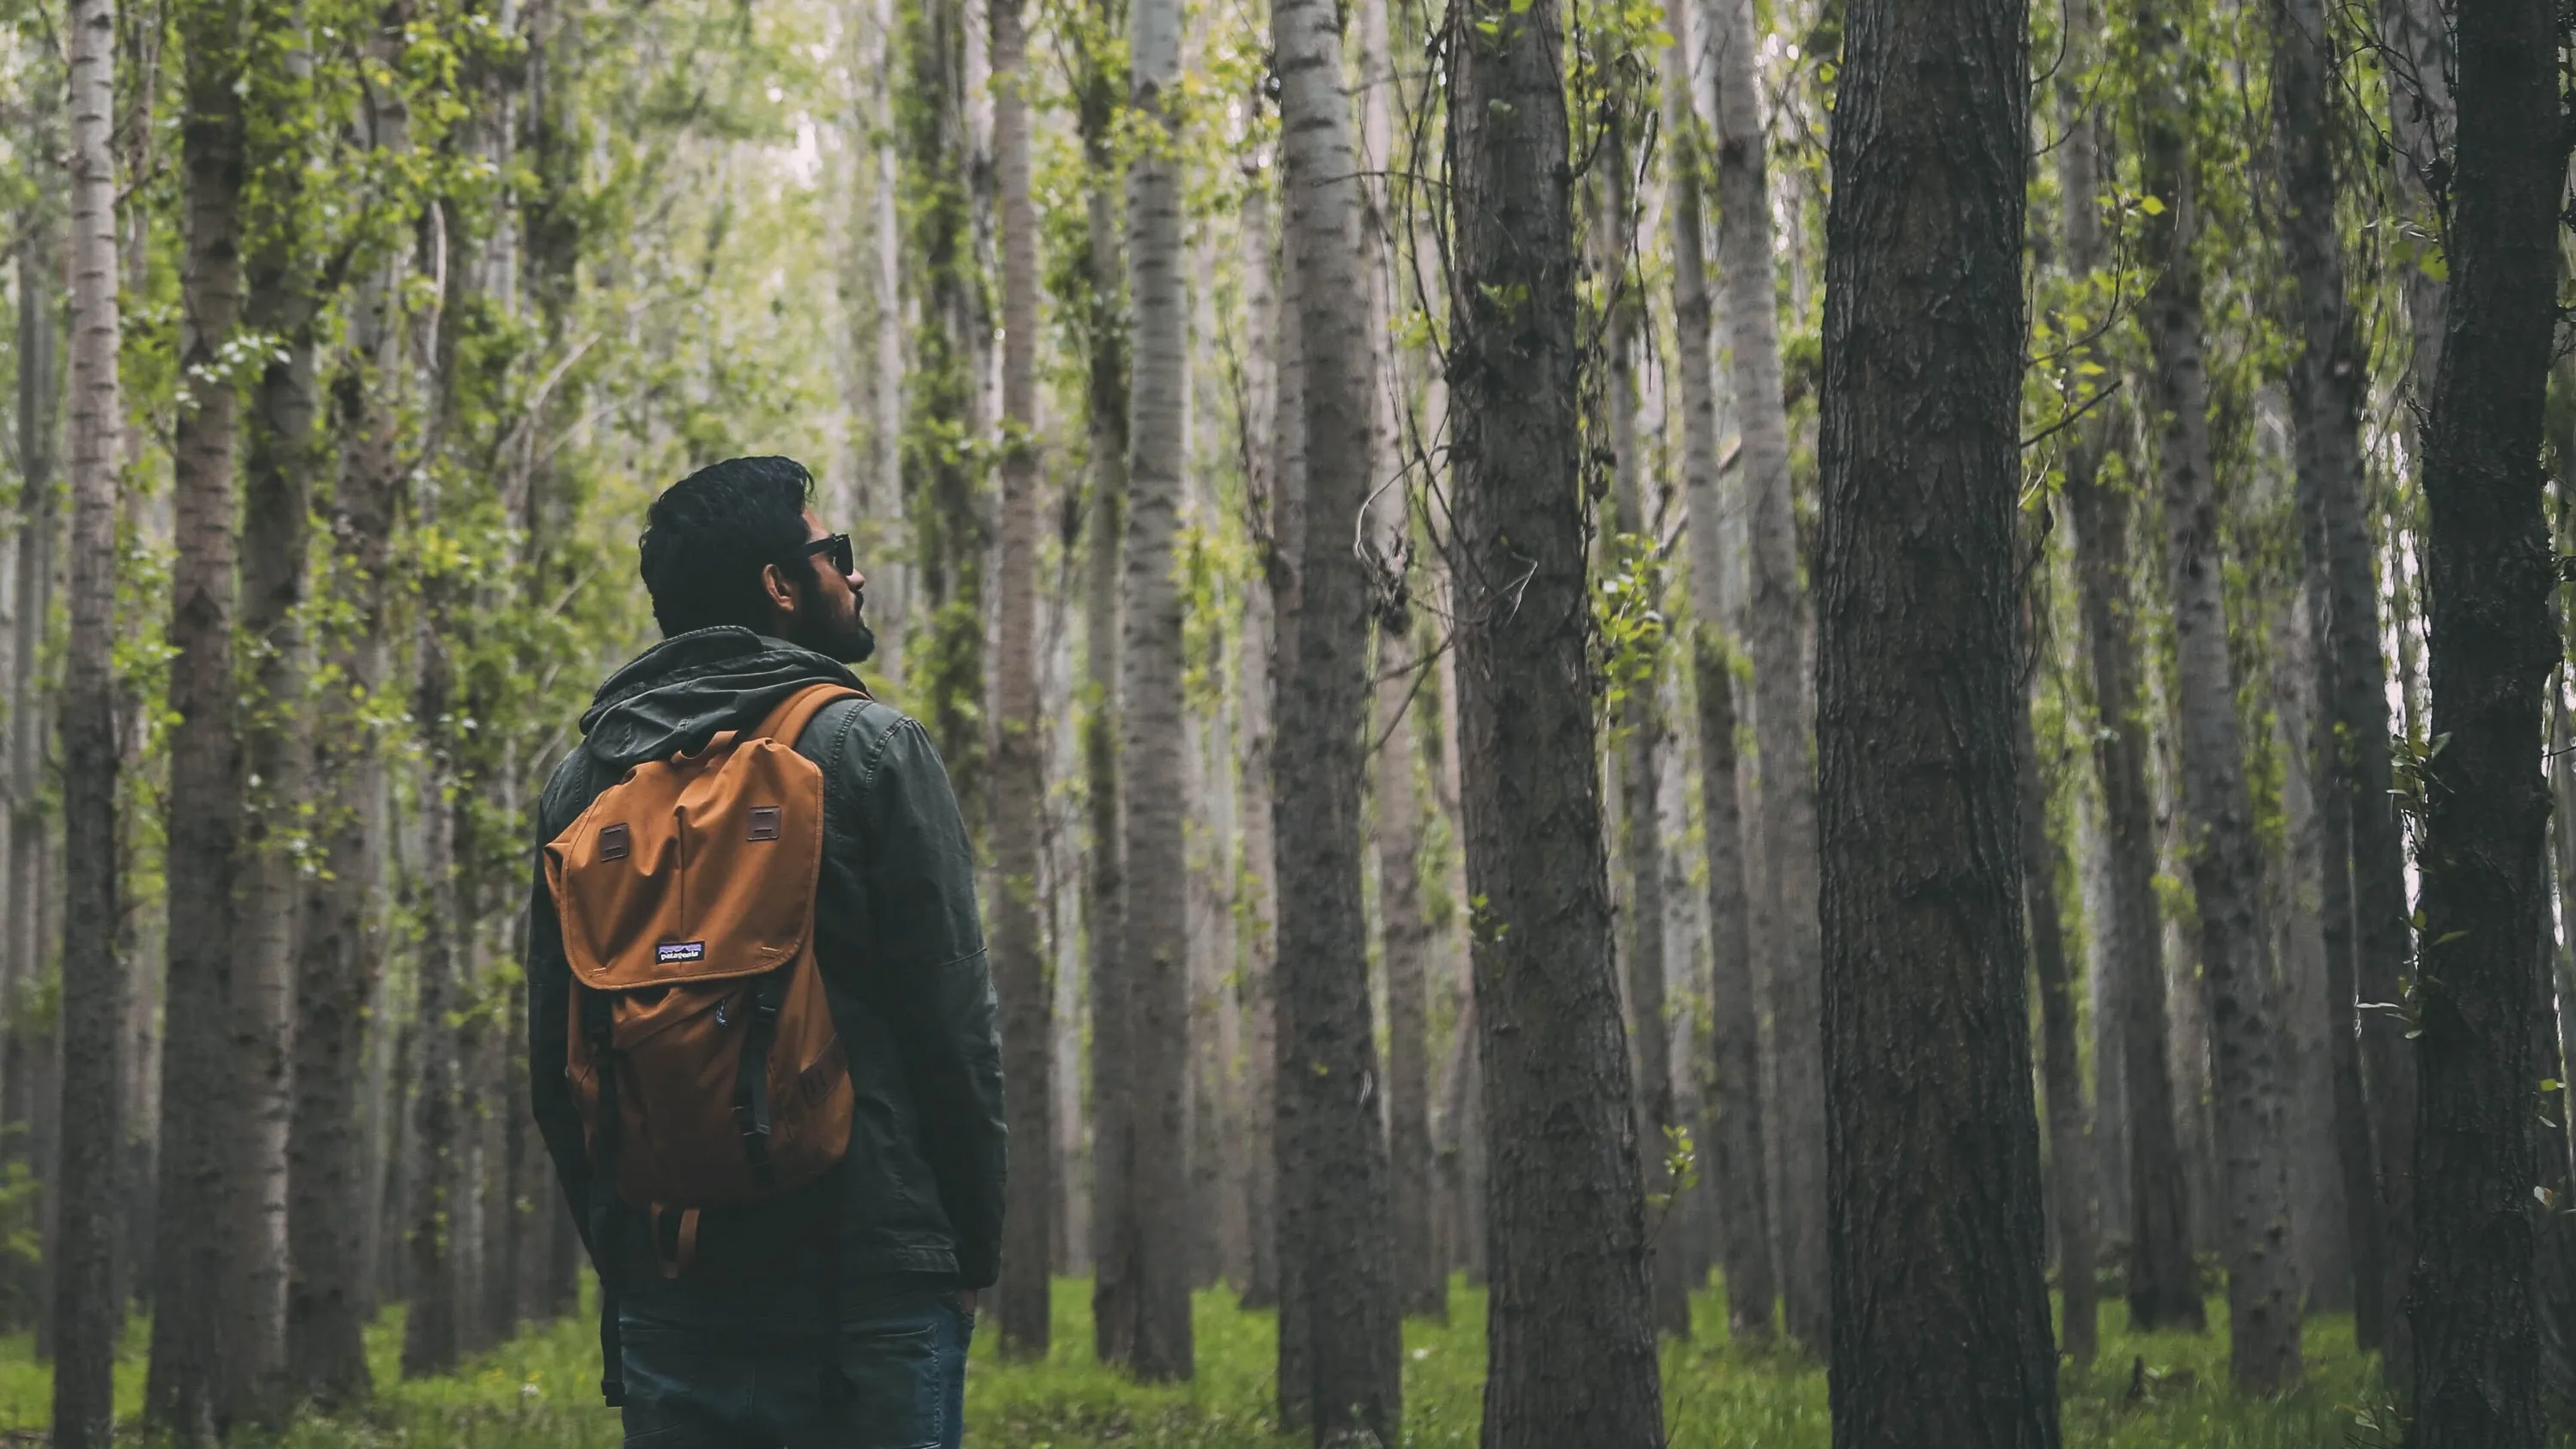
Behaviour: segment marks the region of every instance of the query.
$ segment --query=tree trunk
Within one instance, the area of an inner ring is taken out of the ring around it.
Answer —
[[[1490,1289],[1482,1445],[1494,1449],[1583,1444],[1598,1449],[1643,1449],[1663,1443],[1659,1366],[1644,1267],[1645,1229],[1628,1062],[1615,980],[1588,655],[1590,595],[1580,494],[1579,352],[1561,14],[1555,0],[1476,0],[1451,10],[1448,174],[1456,282],[1452,290],[1453,567],[1459,660],[1463,826],[1488,1162]]]
[[[1088,348],[1088,438],[1092,472],[1086,588],[1086,700],[1083,741],[1089,838],[1086,912],[1092,1017],[1090,1170],[1095,1354],[1105,1362],[1127,1362],[1132,1353],[1132,1283],[1124,1276],[1128,1259],[1116,1248],[1126,1231],[1129,1118],[1129,968],[1122,941],[1124,903],[1119,746],[1121,556],[1126,514],[1130,396],[1125,306],[1121,305],[1126,272],[1113,191],[1117,162],[1113,130],[1124,85],[1113,51],[1081,51],[1079,122],[1088,170],[1087,227],[1089,292],[1082,302]],[[1096,18],[1105,31],[1115,26],[1110,0],[1101,0]]]
[[[1803,651],[1811,609],[1800,577],[1778,338],[1776,272],[1767,185],[1767,150],[1757,73],[1759,35],[1750,0],[1716,0],[1719,244],[1746,484],[1752,559],[1747,644],[1753,666],[1765,915],[1772,923],[1770,986],[1779,1100],[1767,1104],[1766,1121],[1778,1139],[1781,1262],[1789,1332],[1812,1348],[1826,1345],[1830,1332],[1826,1257],[1825,1110],[1821,1065],[1816,796],[1811,756],[1811,705]]]
[[[2308,1313],[2353,1311],[2355,1277],[2336,1113],[2335,1061],[2357,1062],[2351,1016],[2329,1008],[2322,919],[2324,832],[2308,747],[2315,739],[2321,689],[2315,577],[2310,571],[2297,598],[2271,603],[2269,676],[2273,747],[2280,764],[2278,794],[2285,848],[2267,864],[2267,892],[2279,969],[2279,1007],[2287,1050],[2285,1147],[2293,1192],[2294,1234]],[[2367,1147],[2366,1117],[2353,1117]],[[2362,1182],[2375,1198],[2375,1177]]]
[[[1672,138],[1670,209],[1683,442],[1682,473],[1689,520],[1695,690],[1708,892],[1710,970],[1704,1169],[1716,1193],[1718,1254],[1733,1335],[1749,1341],[1769,1338],[1775,1297],[1764,1163],[1759,1020],[1751,955],[1738,767],[1733,644],[1727,633],[1724,579],[1728,571],[1720,494],[1715,383],[1711,361],[1712,312],[1706,276],[1701,179],[1709,135],[1689,101],[1689,37],[1677,33],[1665,54],[1665,130]],[[1731,8],[1734,0],[1719,0],[1705,15],[1713,43],[1719,39],[1716,10]]]
[[[233,1071],[242,1093],[229,1173],[235,1197],[237,1244],[229,1302],[230,1393],[238,1413],[264,1421],[281,1420],[290,1406],[285,1381],[289,1284],[289,1154],[298,910],[301,871],[293,850],[307,826],[300,815],[310,798],[310,750],[305,693],[308,667],[303,621],[312,483],[322,458],[314,426],[319,405],[314,327],[318,304],[307,279],[315,262],[298,244],[291,221],[280,218],[249,260],[243,325],[279,341],[253,382],[244,440],[240,628],[254,651],[241,729],[247,788],[241,833],[240,940],[234,963]],[[289,215],[306,203],[283,178],[277,204]]]
[[[0,904],[10,912],[0,930],[0,1074],[0,1163],[28,1169],[35,1060],[44,1047],[30,1023],[38,1014],[29,995],[40,972],[40,867],[48,845],[44,737],[49,707],[44,652],[52,593],[53,539],[60,523],[56,500],[61,377],[56,359],[63,257],[49,198],[38,197],[26,209],[15,254],[17,277],[17,436],[20,485],[14,545],[6,555],[8,682],[6,757],[8,812],[0,853]],[[15,1328],[44,1325],[48,1313],[37,1265],[14,1265],[0,1284],[0,1320]],[[42,144],[51,146],[55,108],[47,101],[35,117]]]
[[[2098,1345],[2094,1154],[2077,1046],[2075,1005],[2056,884],[2061,852],[2048,826],[2049,781],[2040,761],[2030,719],[2030,700],[2016,714],[2020,840],[2024,871],[2022,894],[2038,991],[2042,1031],[2041,1069],[2046,1094],[2049,1167],[2053,1182],[2062,1326],[2060,1346],[2079,1369],[2090,1366]],[[2044,608],[2045,600],[2033,601],[2034,614]]]
[[[953,784],[963,818],[976,830],[985,824],[983,579],[988,527],[973,460],[953,440],[974,433],[986,379],[977,367],[984,332],[971,185],[976,178],[968,129],[967,26],[964,0],[922,0],[904,7],[902,58],[905,95],[896,112],[902,133],[906,279],[914,328],[904,376],[906,409],[901,474],[920,589],[913,611],[919,623],[906,641],[906,677]]]
[[[2531,1295],[2535,1088],[2527,1021],[2539,983],[2539,924],[2548,905],[2543,855],[2548,802],[2539,771],[2543,685],[2562,650],[2549,610],[2558,574],[2542,512],[2541,438],[2558,263],[2556,221],[2567,135],[2555,85],[2556,15],[2546,0],[2498,0],[2458,12],[2459,131],[2452,198],[2446,331],[2425,432],[2424,492],[2429,514],[2433,731],[2445,744],[2429,753],[2422,846],[2424,944],[2414,1023],[2421,1095],[2415,1140],[2416,1250],[2410,1294],[2417,1449],[2519,1449],[2541,1442]]]
[[[117,812],[119,769],[112,682],[120,414],[116,173],[111,147],[116,41],[112,0],[76,0],[69,11],[70,233],[69,478],[72,503],[68,637],[60,709],[66,936],[77,941],[112,941],[124,912]],[[130,962],[114,950],[90,953],[63,981],[61,1118],[114,1128],[74,1134],[61,1154],[57,1191],[71,1205],[54,1245],[55,1370],[52,1406],[53,1442],[65,1449],[105,1449],[113,1430],[112,1371],[125,1314],[115,1269],[123,1212],[124,1035]]]
[[[1050,1341],[1049,1206],[1056,1190],[1046,1145],[1053,1138],[1051,997],[1039,938],[1036,894],[1045,767],[1036,660],[1040,462],[1036,452],[1038,304],[1036,213],[1030,196],[1031,162],[1022,0],[990,0],[1003,284],[1003,400],[998,615],[993,687],[997,724],[992,746],[991,833],[995,872],[995,978],[1004,1006],[1009,1121],[1020,1140],[1036,1149],[1022,1152],[1010,1179],[1004,1273],[996,1307],[1000,1346],[1007,1356],[1044,1358]]]
[[[1440,1317],[1446,1313],[1447,1276],[1434,1245],[1429,1046],[1429,967],[1435,936],[1425,913],[1421,881],[1424,805],[1416,787],[1416,740],[1421,674],[1432,665],[1416,649],[1408,610],[1380,608],[1378,618],[1374,777],[1376,871],[1388,1018],[1386,1131],[1393,1219],[1393,1267],[1400,1310],[1405,1315]],[[1405,489],[1389,468],[1371,468],[1367,479],[1400,501]]]
[[[1409,715],[1428,661],[1419,656],[1412,636],[1408,572],[1411,561],[1411,475],[1398,438],[1397,395],[1403,385],[1393,353],[1391,320],[1398,300],[1389,183],[1400,164],[1393,132],[1394,78],[1388,0],[1361,0],[1358,7],[1360,148],[1356,244],[1367,265],[1366,351],[1368,547],[1373,557],[1370,608],[1377,626],[1373,777],[1375,862],[1388,1022],[1386,1123],[1394,1236],[1393,1262],[1400,1308],[1406,1315],[1445,1316],[1446,1278],[1433,1246],[1428,1045],[1428,965],[1434,938],[1419,888],[1424,809],[1415,787],[1415,731]]]
[[[1263,178],[1248,174],[1241,219],[1246,320],[1246,448],[1248,525],[1262,541],[1245,584],[1243,646],[1238,658],[1244,877],[1251,896],[1245,907],[1248,1038],[1244,1059],[1247,1154],[1245,1218],[1249,1257],[1240,1299],[1245,1307],[1276,1307],[1278,1300],[1276,1093],[1277,868],[1272,772],[1275,658],[1281,638],[1273,586],[1279,563],[1274,517],[1282,498],[1283,476],[1278,450],[1286,420],[1278,406],[1282,381],[1301,371],[1281,364],[1278,337],[1292,334],[1273,282],[1280,254],[1270,221],[1270,193]]]
[[[1283,699],[1296,673],[1299,632],[1291,625],[1299,606],[1306,513],[1307,440],[1298,249],[1287,243],[1284,230],[1279,250],[1280,296],[1277,356],[1298,359],[1298,365],[1278,366],[1274,442],[1276,459],[1269,568],[1276,621],[1268,684],[1273,702]],[[1299,1276],[1301,1257],[1294,1251],[1302,1200],[1287,1192],[1280,1166],[1287,1161],[1285,1097],[1288,1086],[1277,1070],[1292,1030],[1293,1002],[1285,992],[1284,959],[1275,960],[1270,993],[1270,1037],[1273,1048],[1269,1182],[1275,1233],[1279,1335],[1278,1384],[1311,1384],[1308,1299]],[[1281,1394],[1281,1427],[1292,1430],[1308,1427],[1296,1417],[1306,1396]],[[1270,758],[1275,786],[1279,747],[1274,729]],[[1277,842],[1277,799],[1273,793],[1274,867]]]
[[[2130,565],[2131,500],[2100,480],[2107,435],[2078,424],[2076,443],[2066,454],[2064,490],[2074,531],[2082,626],[2094,692],[2093,752],[2102,801],[2110,903],[2101,958],[2118,1022],[2119,1073],[2101,1079],[2100,1096],[2122,1093],[2129,1206],[2128,1305],[2132,1325],[2145,1328],[2178,1326],[2198,1330],[2205,1322],[2189,1240],[2185,1188],[2167,1043],[2166,993],[2161,958],[2154,813],[2145,777],[2149,744],[2140,692]],[[2068,263],[2081,274],[2104,262],[2097,198],[2102,176],[2099,123],[2085,124],[2081,98],[2060,95],[2071,134],[2059,152]]]
[[[1186,1379],[1194,1370],[1186,1255],[1178,1251],[1192,1217],[1187,1195],[1185,1115],[1189,1020],[1186,986],[1186,871],[1183,780],[1182,615],[1173,554],[1183,480],[1187,313],[1177,156],[1156,152],[1132,160],[1128,175],[1130,289],[1135,342],[1123,573],[1119,705],[1124,907],[1119,942],[1126,985],[1126,1141],[1110,1148],[1118,1233],[1103,1260],[1104,1277],[1122,1283],[1119,1308],[1127,1320],[1119,1365],[1146,1380]],[[1182,23],[1174,0],[1138,0],[1132,11],[1130,105],[1154,126],[1175,127]]]
[[[234,670],[236,397],[221,356],[240,318],[240,206],[247,161],[236,12],[210,3],[181,12],[187,59],[182,167],[186,239],[182,371],[191,381],[191,403],[178,409],[172,453],[177,554],[171,581],[168,706],[177,719],[171,730],[167,836],[168,966],[162,1091],[155,1290],[147,1411],[153,1422],[189,1443],[223,1434],[231,1418],[229,1361],[232,1295],[240,1291],[235,1200],[249,1185],[234,1181],[247,1087],[232,1051],[239,916],[236,892],[242,817],[243,768]]]
[[[2358,976],[2393,985],[2408,950],[2407,892],[2398,823],[2390,806],[2386,681],[2380,651],[2374,552],[2367,528],[2359,428],[2367,376],[2348,307],[2336,207],[2332,95],[2336,49],[2324,0],[2274,0],[2273,114],[2287,222],[2281,232],[2297,294],[2291,331],[2298,345],[2290,382],[2303,541],[2319,637],[2314,646],[2318,680],[2312,761],[2322,831],[2321,882],[2329,1047],[2348,1234],[2355,1264],[2356,1332],[2365,1348],[2382,1343],[2386,1316],[2385,1215],[2354,1035]],[[2382,1088],[2406,1095],[2402,1084],[2383,1078]],[[2356,951],[2371,964],[2356,972]]]
[[[1675,1098],[1666,1007],[1666,956],[1658,751],[1662,737],[1657,678],[1663,663],[1660,633],[1634,646],[1642,656],[1616,660],[1615,769],[1618,786],[1619,863],[1625,879],[1625,1002],[1636,1093],[1639,1164],[1648,1206],[1647,1270],[1654,1317],[1659,1332],[1687,1341],[1690,1330],[1689,1282],[1680,1241],[1680,1201],[1668,1160],[1681,1122]],[[1646,464],[1637,428],[1636,355],[1645,305],[1640,279],[1623,272],[1638,230],[1627,182],[1632,170],[1621,119],[1614,114],[1604,176],[1601,224],[1596,231],[1605,273],[1616,279],[1605,341],[1608,367],[1606,397],[1612,460],[1613,539],[1607,555],[1617,569],[1644,575],[1646,607],[1661,606],[1661,572],[1639,481]]]
[[[2398,254],[2410,345],[2399,418],[2411,458],[2427,459],[2431,445],[2415,426],[2429,408],[2444,347],[2446,297],[2457,265],[2443,256],[2456,118],[2452,17],[2439,0],[2379,0],[2381,54],[2388,73],[2389,135],[2407,246]],[[2347,732],[2351,820],[2354,984],[2360,1002],[2389,1007],[2404,1000],[2417,962],[2407,890],[2405,827],[2397,816],[2384,744],[2356,723],[2387,716],[2387,693],[2363,694],[2380,661],[2375,630],[2366,658],[2354,645],[2362,632],[2358,618],[2349,632],[2337,627],[2332,648],[2338,670],[2336,720]],[[2380,1184],[2383,1279],[2379,1286],[2382,1368],[2403,1395],[2415,1361],[2406,1302],[2416,1250],[2415,1190],[2418,1055],[2401,1012],[2381,1009],[2361,1013],[2360,1054]],[[2414,726],[2422,700],[2413,629],[2401,626],[2398,633],[2406,737],[2423,738]],[[2368,546],[2367,522],[2360,512],[2329,518],[2330,550]],[[2401,620],[2410,613],[2402,578],[2390,603]]]
[[[1283,1280],[1301,1295],[1309,1347],[1303,1380],[1281,1375],[1284,1418],[1311,1426],[1317,1445],[1395,1440],[1401,1421],[1400,1342],[1388,1176],[1362,907],[1361,801],[1367,763],[1357,722],[1367,718],[1371,572],[1348,542],[1373,490],[1368,279],[1361,264],[1361,190],[1335,9],[1323,0],[1281,0],[1271,12],[1281,87],[1283,244],[1295,256],[1298,351],[1282,363],[1300,370],[1304,456],[1296,596],[1279,618],[1293,638],[1294,670],[1281,679],[1274,756],[1275,836],[1295,846],[1279,855],[1279,1187],[1286,1203]],[[1391,918],[1402,903],[1381,899]]]
[[[384,708],[392,535],[406,484],[394,390],[400,367],[397,268],[388,264],[362,281],[349,303],[348,354],[332,382],[333,426],[344,456],[328,516],[332,590],[349,620],[328,633],[314,737],[313,789],[323,870],[304,883],[298,960],[294,1119],[289,1142],[290,1236],[294,1272],[288,1305],[287,1380],[291,1398],[331,1406],[362,1400],[371,1387],[362,1334],[372,1307],[366,1224],[378,1208],[363,1149],[368,1025],[377,999],[383,941],[372,920],[371,901],[383,858],[384,745],[369,715]],[[380,109],[370,116],[378,149],[401,148],[403,117]]]
[[[1866,0],[1850,9],[1832,151],[1821,406],[1818,696],[1833,1333],[1830,1390],[1836,1449],[1928,1443],[2048,1449],[2059,1441],[2025,983],[2021,793],[2017,559],[2028,19],[2019,0]],[[1937,194],[1942,215],[1927,228],[1918,208]]]
[[[2142,259],[2156,270],[2146,301],[2167,537],[2166,564],[2173,614],[2181,795],[2214,1079],[2211,1085],[2221,1176],[2215,1227],[2228,1274],[2231,1379],[2242,1393],[2268,1396],[2294,1387],[2302,1376],[2299,1303],[2280,1130],[2280,1034],[2268,1001],[2270,972],[2255,908],[2259,868],[2227,630],[2203,343],[2200,275],[2191,251],[2197,228],[2197,164],[2192,156],[2183,65],[2164,42],[2147,56],[2153,94],[2167,99],[2142,106],[2142,182],[2163,208],[2143,220]],[[2150,3],[2138,15],[2140,34],[2164,36],[2171,22]]]
[[[460,1316],[458,1259],[467,1191],[460,1097],[460,1035],[455,1019],[463,998],[458,959],[467,952],[457,875],[456,810],[445,801],[454,778],[453,743],[440,723],[449,715],[451,682],[445,647],[433,620],[425,620],[418,634],[420,658],[414,717],[434,723],[418,792],[421,856],[407,885],[425,924],[416,959],[410,1195],[404,1203],[408,1307],[400,1370],[406,1380],[443,1374],[456,1366],[465,1329]]]

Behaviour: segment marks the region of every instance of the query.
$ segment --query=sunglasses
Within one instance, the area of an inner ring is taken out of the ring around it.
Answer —
[[[851,537],[846,533],[837,533],[808,543],[796,553],[800,560],[823,554],[838,575],[846,579],[857,573]]]

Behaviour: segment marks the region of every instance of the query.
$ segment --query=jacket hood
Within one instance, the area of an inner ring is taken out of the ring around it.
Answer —
[[[593,758],[613,770],[703,749],[716,734],[755,724],[800,687],[825,682],[860,688],[859,678],[846,666],[817,653],[739,627],[723,626],[690,632],[664,640],[616,671],[599,689],[579,724]]]

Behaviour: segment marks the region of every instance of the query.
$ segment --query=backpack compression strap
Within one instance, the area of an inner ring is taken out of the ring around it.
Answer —
[[[768,1088],[769,1060],[779,1014],[783,972],[792,968],[792,963],[755,979],[750,992],[751,1018],[739,1061],[734,1117],[749,1163],[765,1187],[774,1176],[769,1150],[772,1121]],[[793,749],[819,710],[843,698],[866,698],[865,693],[832,683],[819,683],[797,691],[780,704],[761,724],[741,738],[769,738]]]

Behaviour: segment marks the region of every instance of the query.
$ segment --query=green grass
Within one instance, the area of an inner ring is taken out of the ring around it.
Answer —
[[[1267,1426],[1275,1327],[1269,1314],[1243,1311],[1223,1288],[1199,1294],[1195,1308],[1199,1377],[1189,1385],[1135,1386],[1102,1369],[1091,1356],[1087,1282],[1064,1280],[1055,1285],[1055,1350],[1043,1363],[999,1363],[988,1332],[977,1342],[969,1390],[969,1441],[996,1449],[1286,1449]],[[2377,1395],[2375,1371],[2355,1350],[2348,1317],[2312,1319],[2307,1328],[2308,1387],[2276,1402],[2246,1402],[2225,1390],[2224,1304],[2213,1304],[2211,1334],[2129,1334],[2118,1302],[2104,1305],[2102,1357],[2087,1371],[2063,1370],[2065,1437],[2070,1449],[2318,1449],[2383,1442],[2354,1419]],[[280,1449],[605,1449],[618,1444],[615,1416],[596,1403],[596,1339],[591,1324],[575,1320],[532,1330],[448,1378],[398,1383],[399,1310],[386,1313],[368,1337],[382,1393],[363,1412],[336,1418],[306,1416],[269,1441]],[[1722,1301],[1714,1290],[1697,1297],[1695,1341],[1667,1344],[1664,1362],[1670,1444],[1679,1449],[1825,1449],[1829,1442],[1824,1371],[1794,1350],[1744,1351],[1722,1341]],[[1484,1358],[1483,1293],[1456,1286],[1451,1323],[1406,1325],[1407,1447],[1455,1449],[1476,1442]],[[48,1411],[50,1375],[24,1335],[0,1341],[0,1443],[36,1442]],[[121,1416],[140,1406],[146,1329],[139,1323],[129,1332],[117,1376]],[[2145,1394],[2130,1396],[2142,1361]]]

